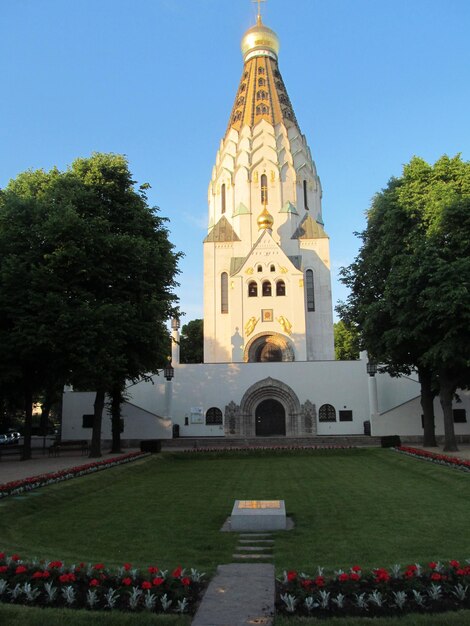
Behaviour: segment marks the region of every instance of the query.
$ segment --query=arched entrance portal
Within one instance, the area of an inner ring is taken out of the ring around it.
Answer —
[[[294,352],[293,345],[289,338],[279,333],[259,333],[252,338],[245,347],[244,358],[245,362],[283,362],[294,361]]]
[[[259,403],[256,408],[255,417],[255,430],[256,436],[286,436],[286,429],[285,408],[280,402],[274,399],[266,399]]]

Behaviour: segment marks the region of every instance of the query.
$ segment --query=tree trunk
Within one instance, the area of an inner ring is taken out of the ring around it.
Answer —
[[[31,446],[32,424],[33,395],[30,387],[26,387],[24,391],[24,408],[25,414],[24,429],[23,433],[24,437],[24,442],[22,455],[21,460],[27,460],[31,459]]]
[[[49,416],[52,404],[47,398],[41,406],[40,427],[40,432],[43,436],[47,435],[48,426],[49,420]]]
[[[458,451],[458,449],[455,435],[454,422],[452,407],[452,401],[456,386],[454,380],[448,376],[442,371],[439,376],[440,390],[440,401],[444,415],[444,424],[445,440],[444,451]]]
[[[120,384],[116,383],[113,387],[111,395],[111,411],[112,433],[112,446],[111,453],[121,453],[121,418],[122,388]]]
[[[423,413],[423,447],[437,447],[435,432],[434,405],[433,407],[434,398],[436,394],[432,387],[432,376],[430,371],[425,369],[420,369],[418,370],[421,389],[421,398],[420,400]]]
[[[94,415],[92,437],[89,458],[97,458],[101,457],[101,435],[102,415],[104,407],[105,397],[105,391],[102,389],[97,390],[94,405]]]

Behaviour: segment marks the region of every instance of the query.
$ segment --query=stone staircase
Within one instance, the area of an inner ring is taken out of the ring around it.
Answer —
[[[238,543],[235,549],[236,551],[232,556],[235,562],[247,562],[252,561],[263,562],[270,562],[273,557],[273,551],[274,541],[272,533],[267,532],[261,533],[253,533],[240,533]]]
[[[162,449],[166,450],[177,449],[226,449],[243,448],[284,447],[324,447],[335,446],[358,447],[380,447],[380,437],[376,437],[361,435],[339,435],[335,436],[327,435],[320,436],[298,437],[255,437],[251,438],[231,437],[181,437],[173,439],[162,440]]]

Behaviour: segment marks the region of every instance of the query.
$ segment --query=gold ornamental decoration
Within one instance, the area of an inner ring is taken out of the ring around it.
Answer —
[[[289,335],[293,334],[292,333],[292,325],[286,317],[281,315],[277,319],[285,333]]]
[[[260,318],[255,318],[257,317],[253,316],[246,322],[244,329],[245,330],[245,334],[247,337],[252,334]]]

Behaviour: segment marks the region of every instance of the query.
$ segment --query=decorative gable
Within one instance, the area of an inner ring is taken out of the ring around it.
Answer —
[[[221,218],[213,228],[204,240],[204,243],[213,242],[231,242],[240,241],[240,239],[234,230],[232,226],[225,216],[222,216]]]
[[[311,239],[328,238],[328,236],[324,230],[322,225],[317,222],[309,215],[307,215],[296,230],[292,236],[292,239]]]

